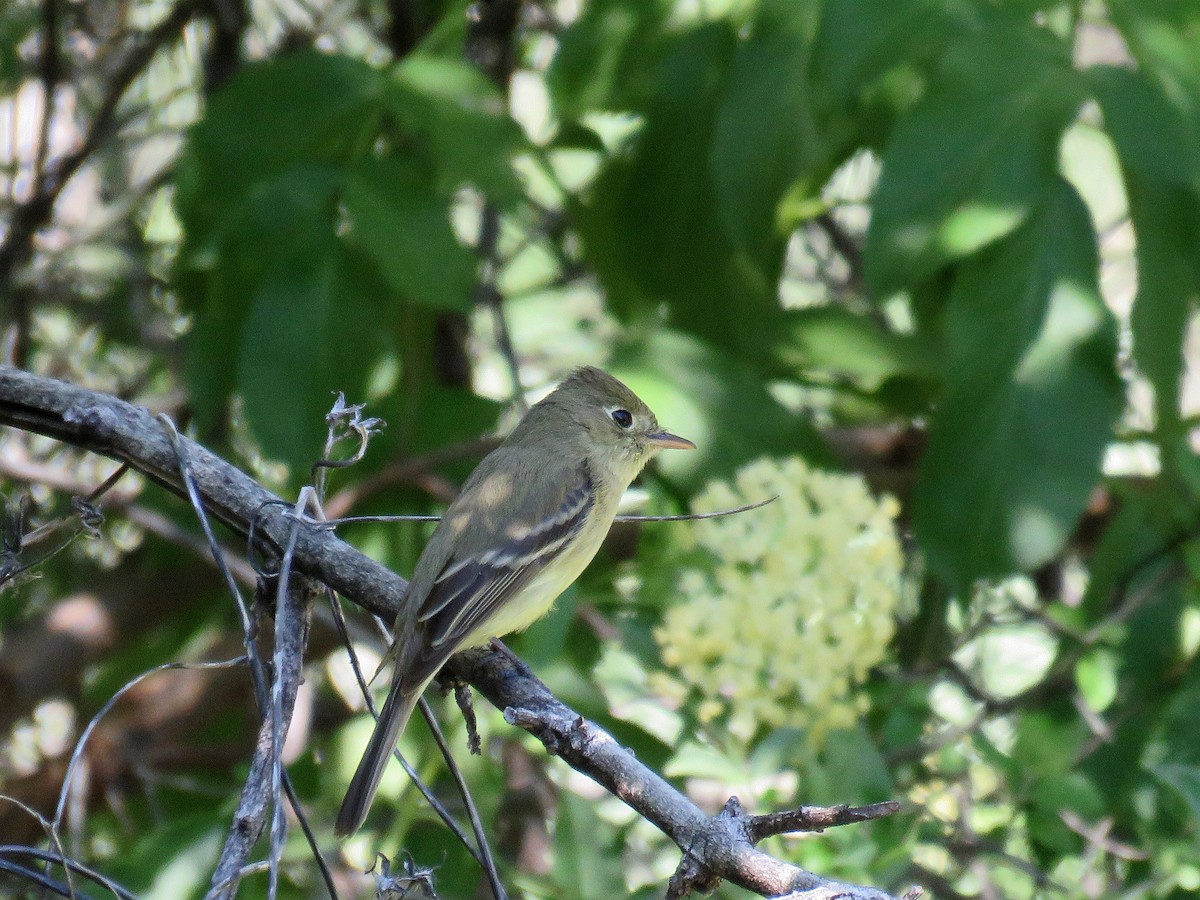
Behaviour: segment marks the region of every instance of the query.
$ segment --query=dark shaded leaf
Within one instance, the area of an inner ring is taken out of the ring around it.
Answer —
[[[1034,567],[1056,554],[1074,526],[1099,475],[1099,462],[1123,397],[1115,369],[1116,338],[1113,318],[1099,297],[1096,240],[1086,208],[1071,187],[1060,180],[1026,223],[1009,238],[962,267],[946,312],[947,392],[934,420],[916,494],[914,516],[921,542],[934,569],[955,584],[966,586],[976,579]]]
[[[475,275],[475,260],[471,251],[459,244],[450,225],[447,199],[435,192],[428,178],[407,160],[393,157],[386,159],[364,159],[349,170],[346,177],[345,205],[350,225],[347,239],[364,250],[399,295],[434,308],[469,309],[473,301],[472,292]]]
[[[616,110],[632,108],[642,90],[648,86],[648,63],[658,52],[657,44],[670,4],[659,0],[596,0],[588,3],[582,15],[559,36],[559,49],[547,72],[547,85],[557,113],[563,120],[573,120],[587,112],[599,109]]]
[[[782,237],[757,255],[736,247],[726,234],[717,209],[709,151],[726,73],[737,46],[736,36],[726,22],[706,25],[680,37],[657,71],[655,96],[644,107],[645,124],[627,153],[614,156],[594,184],[586,205],[574,214],[581,233],[613,309],[627,321],[636,321],[665,301],[671,327],[689,331],[756,364],[769,361],[763,346],[769,346],[780,312],[775,290],[783,255]]]
[[[809,81],[813,36],[822,12],[819,5],[796,3],[791,0],[766,0],[760,5],[749,38],[739,43],[713,129],[711,159],[716,201],[722,223],[735,245],[748,250],[752,258],[772,257],[783,234],[776,210],[785,191],[798,181],[804,186],[792,193],[817,194],[831,173],[831,146],[814,105],[815,96]]]
[[[211,100],[204,117],[190,132],[178,167],[176,205],[191,247],[205,243],[226,213],[229,206],[254,185],[301,165],[344,163],[363,147],[379,123],[383,76],[369,65],[349,57],[306,51],[247,66]]]
[[[464,62],[417,54],[406,58],[396,69],[384,93],[384,103],[407,135],[416,135],[421,139],[430,168],[437,172],[439,192],[448,195],[466,181],[478,186],[492,201],[502,205],[512,205],[522,196],[521,186],[510,165],[510,159],[523,146],[523,132],[507,112],[504,96],[476,67]]]
[[[1168,435],[1179,421],[1185,333],[1192,308],[1200,296],[1200,261],[1195,238],[1200,232],[1200,95],[1190,100],[1186,94],[1169,94],[1149,73],[1113,67],[1097,67],[1088,71],[1123,168],[1137,240],[1138,293],[1132,317],[1135,359],[1154,385],[1159,425]]]

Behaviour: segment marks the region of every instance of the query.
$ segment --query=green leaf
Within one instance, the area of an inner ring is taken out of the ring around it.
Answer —
[[[721,219],[734,243],[750,251],[751,257],[771,256],[781,236],[777,223],[777,207],[786,190],[799,179],[806,186],[805,197],[819,190],[832,171],[828,139],[817,121],[808,75],[811,64],[812,41],[820,16],[820,6],[785,0],[766,0],[760,5],[749,38],[741,42],[734,58],[713,131],[711,161],[717,205]]]
[[[555,894],[567,900],[605,900],[627,894],[620,850],[612,827],[598,818],[595,804],[570,791],[559,793],[555,833],[554,879],[561,892]]]
[[[1162,783],[1173,790],[1186,802],[1197,825],[1200,825],[1200,766],[1165,763],[1150,767],[1150,772]]]
[[[466,310],[471,307],[476,263],[471,252],[457,242],[448,217],[448,199],[435,192],[428,179],[407,160],[394,156],[384,159],[363,159],[347,172],[344,201],[350,227],[346,239],[363,250],[375,263],[389,284],[402,296],[433,308]]]
[[[908,377],[933,380],[938,375],[935,352],[922,339],[886,330],[871,318],[853,313],[843,307],[822,307],[791,312],[787,318],[791,340],[780,345],[778,355],[784,363],[803,371],[816,370],[824,374],[850,379],[864,391],[874,391],[891,378]]]
[[[143,897],[171,897],[183,900],[204,896],[205,872],[210,871],[219,854],[222,842],[222,828],[214,819],[211,801],[208,808],[174,812],[152,827],[145,827],[137,838],[122,846],[122,851],[105,860],[105,874]]]
[[[593,0],[586,5],[582,15],[558,36],[559,48],[547,72],[547,85],[558,116],[564,120],[573,120],[590,111],[627,109],[635,104],[635,99],[649,82],[649,62],[655,55],[669,4],[658,0]]]
[[[725,76],[738,43],[729,23],[714,22],[680,36],[658,69],[654,96],[642,107],[645,123],[628,152],[612,156],[592,187],[586,205],[573,213],[613,311],[629,322],[641,321],[666,306],[671,327],[689,331],[756,364],[764,364],[771,358],[764,351],[775,334],[780,312],[775,290],[783,257],[783,239],[752,251],[734,246],[719,216],[709,153]]]
[[[743,463],[765,455],[801,455],[818,464],[830,464],[831,454],[809,422],[779,405],[750,367],[695,338],[658,328],[645,337],[619,347],[609,367],[650,405],[664,426],[694,441],[698,451],[662,455],[658,461],[662,470],[689,489],[699,488],[707,479],[727,475]]]
[[[914,503],[916,528],[933,569],[956,585],[968,586],[974,579],[1033,568],[1055,555],[1073,528],[1099,475],[1100,459],[1123,398],[1115,367],[1116,339],[1114,321],[1098,293],[1096,238],[1084,203],[1067,183],[1059,180],[1023,227],[960,270],[946,312],[947,380],[945,397],[933,422]]]
[[[880,298],[925,280],[949,263],[967,257],[1018,228],[1053,185],[1060,136],[1084,97],[1065,51],[1032,26],[1022,29],[998,27],[979,40],[960,43],[926,97],[901,120],[886,148],[864,255],[867,280]]]
[[[852,106],[857,100],[864,87],[884,76],[895,66],[936,53],[940,55],[954,38],[948,6],[943,0],[828,0],[823,5],[813,58],[814,73],[811,80],[814,89],[826,96],[828,105]]]
[[[185,246],[180,257],[177,276],[181,296],[197,318],[187,345],[187,373],[198,426],[204,431],[212,428],[225,414],[227,400],[238,384],[238,373],[231,361],[240,356],[246,321],[253,306],[253,299],[267,280],[300,285],[303,275],[290,273],[297,247],[322,247],[322,252],[333,252],[333,247],[321,244],[323,236],[332,234],[335,200],[340,181],[336,170],[319,166],[297,166],[255,185],[237,202],[223,210],[219,226],[202,245]],[[311,258],[306,271],[311,274]]]
[[[1187,102],[1195,111],[1200,95],[1200,6],[1191,0],[1112,0],[1110,10],[1114,23],[1118,26],[1141,70],[1152,73],[1159,79],[1167,93],[1177,99],[1188,98]],[[1199,124],[1193,116],[1193,124]]]
[[[1075,684],[1088,706],[1093,712],[1101,713],[1110,706],[1117,696],[1119,681],[1117,670],[1117,657],[1111,651],[1104,648],[1098,648],[1090,652],[1076,663],[1074,674]]]
[[[1063,812],[1070,811],[1086,822],[1098,820],[1108,812],[1104,800],[1095,784],[1082,773],[1070,772],[1037,779],[1026,810],[1029,822],[1030,838],[1046,850],[1063,854],[1077,853],[1083,847],[1083,838],[1063,821]]]
[[[1172,96],[1149,73],[1113,66],[1097,66],[1088,70],[1088,78],[1101,104],[1105,125],[1116,145],[1125,171],[1153,184],[1196,190],[1200,188],[1200,131],[1196,117],[1198,112],[1186,96]]]
[[[1076,716],[1066,716],[1067,709],[1052,710],[1039,708],[1022,716],[1017,727],[1016,739],[1012,751],[1012,757],[1020,766],[1023,773],[1032,780],[1067,776],[1073,767],[1082,747],[1089,736],[1086,728]]]
[[[385,310],[372,298],[353,291],[343,268],[345,259],[331,233],[296,247],[294,253],[253,295],[236,359],[237,385],[250,426],[268,456],[289,462],[294,476],[306,478],[312,463],[319,459],[327,429],[325,418],[339,390],[352,399],[364,397],[371,363],[379,355]]]
[[[1171,698],[1158,720],[1154,743],[1156,756],[1163,762],[1193,766],[1200,766],[1200,718],[1196,714],[1200,698],[1200,669],[1192,666],[1179,690]],[[1164,662],[1173,661],[1177,654],[1171,654]],[[1166,624],[1178,626],[1178,619]],[[1163,649],[1176,650],[1176,646]]]
[[[190,243],[207,241],[210,229],[218,226],[228,207],[256,183],[276,177],[297,165],[343,163],[359,151],[378,126],[382,76],[367,64],[348,57],[305,51],[246,66],[210,102],[203,119],[191,130],[178,167],[176,205]]]
[[[1180,392],[1184,361],[1184,340],[1191,311],[1200,296],[1200,259],[1196,251],[1196,236],[1200,231],[1200,103],[1187,104],[1185,95],[1172,96],[1146,72],[1110,67],[1095,67],[1089,74],[1124,171],[1137,240],[1138,292],[1132,318],[1135,359],[1154,385],[1159,427],[1169,435],[1180,420]]]
[[[511,167],[510,160],[524,144],[522,130],[508,114],[503,95],[476,67],[461,61],[416,54],[406,58],[397,68],[384,94],[384,102],[406,134],[420,136],[430,167],[438,172],[440,193],[449,194],[465,182],[476,184],[493,202],[503,205],[515,203],[522,195],[522,188]]]

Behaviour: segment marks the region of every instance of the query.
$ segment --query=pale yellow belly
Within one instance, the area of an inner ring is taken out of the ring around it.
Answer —
[[[484,621],[463,643],[463,648],[484,645],[492,639],[525,629],[548,612],[556,600],[580,575],[595,556],[611,524],[611,516],[594,513],[583,531],[561,556],[536,575],[519,594],[507,600],[502,607]]]

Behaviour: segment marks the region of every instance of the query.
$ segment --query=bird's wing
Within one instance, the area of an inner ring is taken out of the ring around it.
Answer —
[[[430,650],[452,653],[475,629],[564,551],[581,530],[595,502],[595,488],[586,464],[563,471],[561,465],[550,464],[512,476],[505,490],[490,493],[482,489],[472,493],[478,508],[453,511],[459,514],[490,517],[496,527],[480,530],[484,546],[457,546],[457,552],[442,566],[417,610],[417,620],[425,625],[424,634]],[[446,522],[453,528],[453,517]]]

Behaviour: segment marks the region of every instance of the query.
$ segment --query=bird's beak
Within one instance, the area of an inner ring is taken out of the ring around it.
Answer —
[[[696,449],[696,445],[690,441],[682,437],[663,431],[662,432],[652,433],[647,435],[647,440],[654,446],[663,449],[681,449],[685,450]]]

